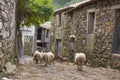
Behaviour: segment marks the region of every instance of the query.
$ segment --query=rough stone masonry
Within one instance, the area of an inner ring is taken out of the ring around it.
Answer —
[[[1,22],[0,29],[1,29],[0,32],[0,71],[3,71],[3,67],[5,67],[5,64],[8,62],[14,63],[16,62],[15,57],[14,50],[15,34],[15,6],[16,6],[15,4],[15,0],[1,0],[0,3],[0,24]]]

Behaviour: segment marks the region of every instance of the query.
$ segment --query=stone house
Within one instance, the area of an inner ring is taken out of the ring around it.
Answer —
[[[42,25],[38,27],[37,28],[37,32],[36,30],[37,34],[37,44],[36,44],[38,49],[41,51],[49,51],[50,49],[50,36],[51,30],[50,32],[51,22],[47,22]]]
[[[0,71],[4,70],[3,69],[3,68],[7,62],[15,63],[16,61],[16,53],[14,53],[15,47],[14,48],[15,42],[15,9],[16,3],[15,5],[15,0],[11,0],[5,1],[7,0],[1,0],[0,3]]]
[[[35,48],[36,44],[36,39],[35,26],[32,25],[31,27],[27,27],[25,26],[21,28],[22,32],[22,39],[24,50],[24,54],[27,55],[32,55],[32,54],[35,50],[36,46]]]
[[[51,23],[49,22],[45,22],[43,25],[39,26],[38,27],[33,25],[29,27],[26,26],[22,27],[21,26],[22,35],[22,39],[24,50],[24,55],[30,55],[31,56],[34,52],[36,49],[41,49],[39,48],[43,49],[43,48],[47,50],[48,51],[50,47],[49,48],[50,44],[50,29]]]
[[[63,25],[63,31],[64,33],[62,37],[63,39],[63,46],[62,44],[64,54],[72,55],[73,53],[73,56],[75,52],[85,52],[87,55],[88,53],[95,54],[97,58],[98,57],[102,54],[106,55],[107,54],[112,54],[115,61],[112,66],[116,67],[120,69],[120,56],[119,58],[120,50],[120,45],[119,34],[120,32],[119,27],[120,5],[120,1],[118,0],[85,0],[82,2],[77,3],[77,6],[69,10],[63,12],[65,19],[63,19],[65,23],[61,25]],[[72,41],[71,40],[70,36],[73,35],[75,36],[75,41],[70,42]],[[107,61],[102,61],[106,64]],[[99,60],[100,58],[101,60],[101,57],[97,59]],[[96,62],[98,60],[96,59],[95,59]]]
[[[52,37],[53,37],[52,41],[54,42],[51,43],[53,47],[52,49],[53,53],[54,51],[56,55],[62,55],[63,53],[63,47],[62,49],[63,43],[63,28],[64,24],[63,26],[65,17],[63,13],[64,12],[71,9],[75,7],[76,6],[70,6],[56,10],[54,14],[53,27],[52,29],[53,33]]]

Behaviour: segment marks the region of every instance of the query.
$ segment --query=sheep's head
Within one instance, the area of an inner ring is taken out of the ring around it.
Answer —
[[[80,53],[75,53],[75,57],[76,56]]]
[[[74,35],[70,35],[70,41],[75,42],[76,40],[76,36]]]

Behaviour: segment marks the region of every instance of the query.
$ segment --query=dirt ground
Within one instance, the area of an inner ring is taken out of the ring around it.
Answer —
[[[65,63],[61,63],[63,64],[56,62],[55,63],[55,64],[50,65],[47,67],[44,66],[44,64],[38,64],[32,63],[26,66],[23,66],[19,67],[14,75],[9,75],[8,77],[14,80],[120,80],[120,71],[112,69],[100,68],[93,68],[84,66],[84,70],[82,71],[78,71],[76,65],[75,65],[72,63],[69,64],[69,65]]]

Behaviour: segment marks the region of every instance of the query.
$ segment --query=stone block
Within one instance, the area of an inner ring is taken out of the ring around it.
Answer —
[[[0,47],[2,47],[2,43],[0,41]]]
[[[2,5],[5,5],[5,2],[2,0],[0,2]]]
[[[0,53],[0,60],[4,55],[5,54]]]
[[[92,51],[94,46],[94,34],[88,34],[87,37],[87,49],[88,51]]]
[[[3,39],[7,38],[9,35],[9,31],[3,31]]]
[[[12,80],[14,79],[10,79],[6,77],[4,77],[0,80]]]
[[[5,6],[3,5],[1,5],[0,9],[3,10],[5,10]]]
[[[11,73],[15,71],[16,69],[16,65],[11,64],[11,62],[7,62],[5,65],[6,69],[6,72],[10,74]]]

